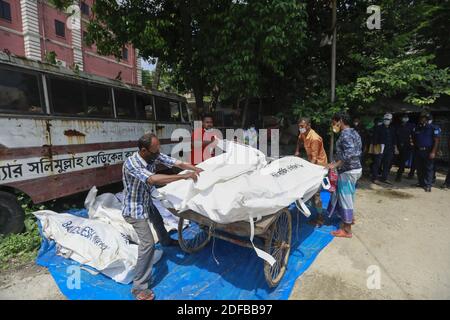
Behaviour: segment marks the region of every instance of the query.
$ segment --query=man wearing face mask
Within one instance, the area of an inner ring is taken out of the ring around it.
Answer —
[[[418,179],[418,187],[422,187],[427,192],[431,192],[431,188],[433,183],[434,167],[434,162],[440,138],[440,129],[427,122],[429,119],[427,114],[421,114],[418,125],[413,129],[413,140],[416,157],[416,164]]]
[[[298,121],[299,133],[295,155],[296,156],[300,156],[300,148],[304,148],[306,152],[309,162],[319,165],[323,166],[327,166],[328,164],[327,156],[323,146],[323,141],[321,137],[311,128],[311,122],[309,118],[303,118]],[[314,197],[314,205],[318,214],[317,218],[311,221],[311,224],[314,224],[320,227],[324,224],[324,219],[322,215],[322,204],[319,191]]]
[[[139,150],[131,156],[127,158],[123,165],[122,174],[124,189],[124,196],[122,214],[125,220],[132,225],[139,239],[138,256],[133,283],[132,294],[139,300],[154,300],[154,293],[149,289],[149,283],[151,276],[152,266],[161,255],[161,252],[155,252],[154,247],[154,239],[150,227],[150,222],[152,223],[158,235],[160,243],[164,246],[176,245],[177,241],[170,238],[164,226],[163,220],[160,214],[152,202],[151,193],[154,189],[156,185],[164,185],[175,181],[189,179],[197,181],[198,176],[202,169],[160,153],[160,142],[156,135],[150,133],[146,133],[139,139],[137,144]],[[187,173],[175,175],[159,174],[155,173],[157,164],[161,164],[170,168],[174,166],[184,170],[192,170]]]
[[[375,129],[374,136],[374,144],[378,144],[381,145],[381,153],[376,155],[374,160],[374,164],[372,167],[372,182],[375,182],[378,177],[379,170],[382,166],[382,172],[381,176],[380,181],[387,184],[392,184],[388,181],[387,181],[395,151],[396,139],[395,130],[391,124],[393,116],[389,113],[384,115],[383,124]]]
[[[414,126],[409,122],[409,118],[406,114],[401,117],[401,123],[396,129],[397,146],[399,153],[399,168],[397,172],[396,181],[400,182],[405,169],[405,164],[407,160],[411,157],[412,147],[412,134]]]

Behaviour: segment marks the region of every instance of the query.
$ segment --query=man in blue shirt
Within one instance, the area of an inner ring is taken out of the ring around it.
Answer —
[[[434,161],[439,143],[440,135],[440,129],[432,124],[428,123],[428,116],[425,114],[421,114],[418,125],[413,129],[413,139],[416,156],[416,165],[418,177],[418,186],[423,188],[427,192],[431,192],[431,188],[433,183],[434,167]]]
[[[397,146],[399,153],[399,168],[397,172],[396,181],[400,182],[405,169],[406,161],[410,160],[412,149],[412,133],[414,128],[413,124],[409,122],[409,118],[406,114],[401,117],[401,123],[396,129],[396,134]]]
[[[152,222],[161,244],[165,246],[176,245],[178,242],[170,238],[165,228],[163,220],[160,214],[152,202],[151,193],[154,189],[156,185],[164,185],[176,181],[186,179],[192,179],[196,182],[198,176],[202,169],[196,167],[191,164],[183,162],[169,156],[160,153],[160,143],[156,135],[149,133],[145,133],[138,141],[138,151],[124,161],[122,173],[124,188],[124,196],[122,214],[127,222],[131,224],[136,232],[139,239],[138,256],[133,283],[132,293],[139,300],[154,300],[154,293],[149,289],[149,283],[151,276],[152,266],[155,262],[154,255],[154,240],[150,226]],[[155,173],[157,164],[161,164],[170,168],[174,166],[184,170],[191,170],[190,172],[176,175],[158,174]]]
[[[381,167],[382,167],[382,172],[381,176],[380,181],[384,183],[391,184],[387,180],[391,167],[395,149],[396,141],[396,136],[394,127],[391,125],[393,116],[389,113],[384,115],[384,116],[382,125],[376,127],[374,131],[373,144],[380,145],[382,149],[380,154],[375,155],[374,163],[372,167],[372,183],[376,180]]]

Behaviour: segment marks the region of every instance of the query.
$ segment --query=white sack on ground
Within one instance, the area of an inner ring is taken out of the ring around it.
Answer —
[[[134,274],[134,268],[137,262],[138,246],[130,243],[126,235],[121,233],[109,224],[99,220],[82,218],[69,214],[61,214],[48,210],[41,210],[33,214],[40,220],[44,236],[55,241],[60,246],[63,248],[63,252],[70,252],[70,258],[80,263],[94,268],[116,281],[120,283],[128,284],[132,281]]]
[[[58,254],[94,268],[118,282],[127,284],[132,281],[138,254],[138,238],[132,226],[126,222],[121,213],[121,198],[111,193],[105,193],[97,196],[97,188],[93,187],[86,198],[85,203],[89,218],[78,217],[71,214],[61,214],[47,210],[38,211],[33,214],[41,221],[44,236],[56,242],[59,248]],[[169,231],[177,228],[179,220],[156,200],[155,205],[159,210],[164,221],[166,229]],[[151,229],[156,242],[158,238],[152,224]]]
[[[126,222],[122,215],[122,209],[123,193],[121,192],[116,194],[108,193],[104,193],[98,196],[97,195],[98,189],[94,186],[87,195],[85,202],[85,207],[88,211],[89,219],[96,219],[112,225],[115,229],[122,233],[127,235],[131,241],[138,243],[138,238],[134,229],[130,224]],[[166,231],[176,230],[178,226],[178,222],[179,218],[175,216],[168,210],[160,204],[159,200],[155,199],[154,198],[153,203],[160,213],[165,225]],[[152,224],[150,225],[156,243],[159,240],[156,232]]]

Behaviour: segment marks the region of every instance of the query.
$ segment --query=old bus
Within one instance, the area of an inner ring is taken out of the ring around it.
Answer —
[[[171,132],[177,128],[191,130],[190,115],[186,99],[178,95],[156,91],[145,90],[141,87],[126,85],[118,81],[111,80],[55,66],[12,57],[0,53],[0,234],[22,231],[24,214],[16,199],[16,193],[22,192],[28,195],[35,204],[87,190],[95,185],[100,186],[120,181],[122,163],[124,159],[137,149],[136,141],[144,132],[151,131],[157,134],[161,141],[161,151],[169,154],[172,146],[178,142],[171,141]]]

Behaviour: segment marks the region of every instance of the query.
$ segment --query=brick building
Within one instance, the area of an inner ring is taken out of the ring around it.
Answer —
[[[79,17],[68,19],[69,15],[58,10],[46,0],[0,0],[0,49],[11,54],[39,61],[46,61],[46,57],[55,53],[57,62],[61,65],[70,68],[77,66],[79,70],[112,79],[118,78],[127,83],[141,85],[142,79],[140,60],[136,50],[130,45],[123,46],[122,57],[119,62],[115,57],[98,55],[95,45],[87,46],[83,40],[91,12],[94,0],[87,0],[73,1],[79,5],[80,11]],[[77,19],[76,23],[81,27],[73,28],[70,19]]]

